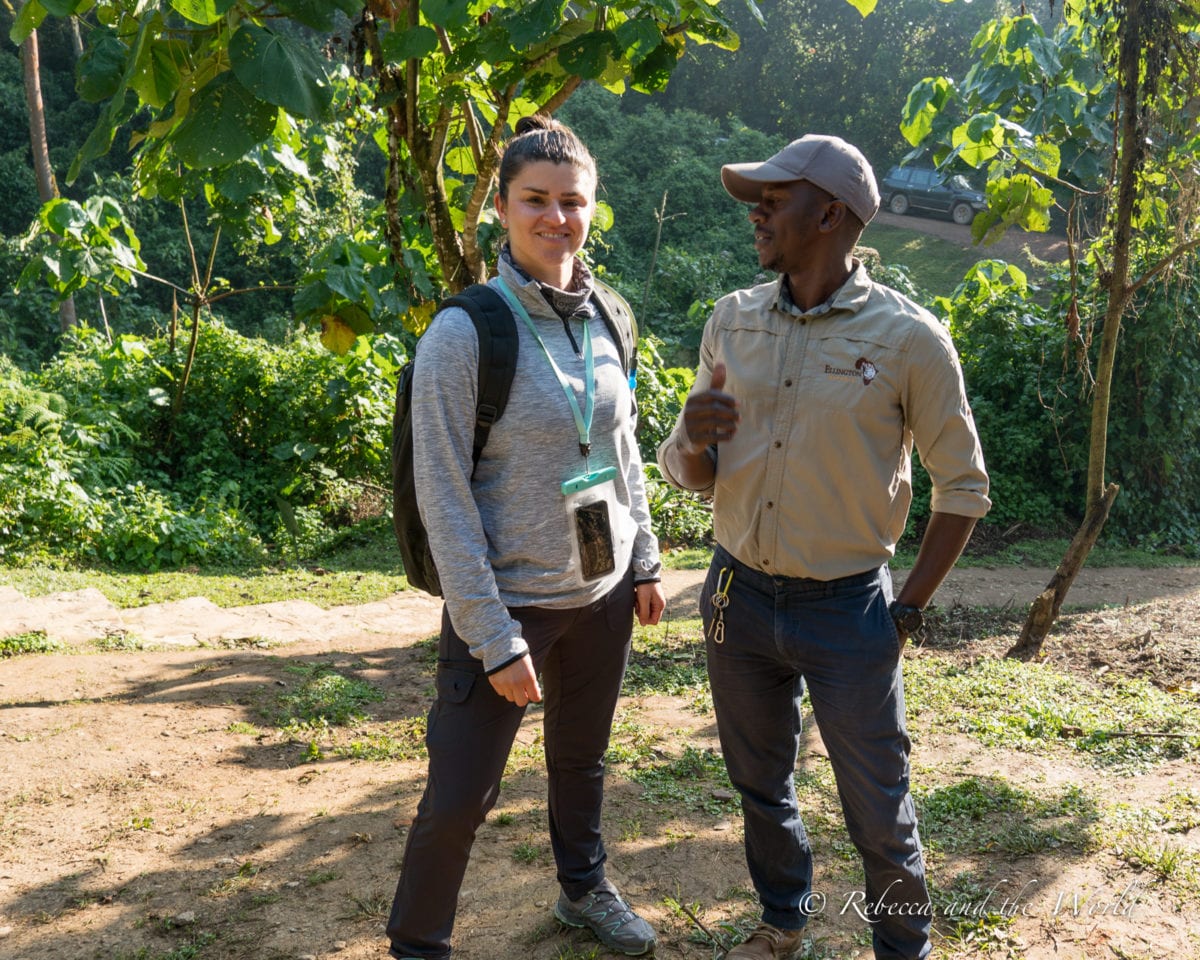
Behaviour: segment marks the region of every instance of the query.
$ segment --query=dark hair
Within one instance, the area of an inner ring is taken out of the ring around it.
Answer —
[[[547,115],[536,113],[519,119],[515,128],[515,134],[506,147],[499,168],[498,194],[506,200],[510,182],[528,163],[547,160],[558,164],[567,163],[591,174],[594,181],[597,175],[594,159],[582,142],[568,126]]]

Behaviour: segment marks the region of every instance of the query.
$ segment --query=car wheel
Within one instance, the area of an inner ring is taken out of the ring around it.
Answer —
[[[898,215],[905,215],[909,208],[909,203],[907,198],[904,194],[898,193],[893,195],[889,203],[889,209],[894,213]]]
[[[975,214],[974,210],[968,203],[957,203],[952,209],[952,217],[955,223],[962,225],[968,225],[973,221]]]

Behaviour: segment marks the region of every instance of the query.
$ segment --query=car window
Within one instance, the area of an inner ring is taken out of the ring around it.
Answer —
[[[909,179],[910,173],[910,169],[896,167],[890,171],[886,179],[901,184],[907,183]]]
[[[923,189],[929,186],[935,175],[933,171],[917,169],[912,171],[912,186]]]
[[[957,190],[964,191],[969,191],[974,190],[964,176],[960,175],[955,175],[950,179],[949,184],[952,187]]]

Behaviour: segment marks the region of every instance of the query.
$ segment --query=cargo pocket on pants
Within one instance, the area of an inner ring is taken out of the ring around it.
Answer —
[[[436,683],[437,695],[439,699],[449,703],[460,704],[466,701],[476,680],[481,674],[478,670],[466,669],[439,662],[436,675]]]

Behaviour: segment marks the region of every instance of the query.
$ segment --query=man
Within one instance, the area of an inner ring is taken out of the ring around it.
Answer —
[[[800,739],[800,701],[805,682],[837,782],[848,832],[862,855],[867,883],[861,906],[870,920],[876,957],[915,960],[928,956],[931,911],[909,782],[910,743],[905,730],[900,650],[990,503],[983,459],[951,338],[932,315],[894,291],[872,281],[851,251],[880,204],[874,173],[859,150],[839,138],[809,135],[793,142],[767,161],[723,166],[722,183],[732,196],[749,204],[759,262],[778,278],[719,300],[704,332],[696,381],[674,431],[658,450],[659,465],[671,484],[713,496],[717,547],[701,598],[711,685],[725,763],[743,802],[746,861],[762,906],[762,922],[727,960],[790,958],[801,946],[803,925],[824,901],[812,885],[812,855],[797,806],[792,776]],[[904,528],[911,500],[911,456],[914,443],[932,480],[932,513],[914,567],[894,603],[887,563]]]

